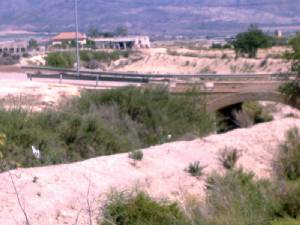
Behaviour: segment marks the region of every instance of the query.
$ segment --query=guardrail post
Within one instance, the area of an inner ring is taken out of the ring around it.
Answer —
[[[60,74],[59,84],[60,83],[61,85],[62,81],[62,74]]]
[[[96,78],[96,87],[98,87],[99,77],[99,75],[97,75]]]

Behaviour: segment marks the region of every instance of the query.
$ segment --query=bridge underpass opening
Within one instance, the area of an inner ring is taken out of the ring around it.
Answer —
[[[217,133],[224,133],[229,131],[232,130],[240,128],[235,121],[234,112],[238,112],[242,110],[242,103],[238,103],[221,109],[217,112],[216,113],[215,118],[216,116],[216,125]]]
[[[296,109],[300,110],[300,100],[292,100],[283,95],[276,90],[274,91],[265,91],[257,90],[257,92],[252,91],[250,92],[239,92],[231,94],[223,94],[214,96],[214,98],[210,99],[207,103],[207,111],[213,113],[220,112],[219,116],[223,114],[223,119],[221,118],[217,125],[217,129],[218,127],[222,128],[218,132],[225,132],[236,127],[238,121],[236,119],[237,115],[240,119],[244,119],[243,123],[247,125],[246,120],[247,118],[240,109],[244,102],[270,102],[281,103],[285,105],[288,105]],[[262,122],[266,122],[263,120],[257,119],[253,121],[257,123]],[[228,122],[228,128],[221,127],[227,124]],[[220,123],[223,121],[227,121],[225,124]],[[233,116],[236,117],[232,120]]]
[[[285,106],[291,107],[292,109],[299,110],[299,107],[296,107],[290,104],[274,101],[244,101],[227,106],[222,108],[215,112],[216,126],[217,133],[224,133],[235,129],[242,128],[247,128],[252,126],[256,124],[268,122],[272,121],[274,118],[274,116],[277,112],[277,115],[281,114],[280,118],[288,117],[297,115],[297,112],[291,110],[287,110],[287,113],[279,113],[282,107]]]

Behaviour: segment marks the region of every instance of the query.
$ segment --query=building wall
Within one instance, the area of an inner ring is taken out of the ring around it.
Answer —
[[[73,42],[71,41],[75,41],[77,40],[53,40],[52,43],[53,46],[58,45],[63,45],[61,44],[66,43],[70,44]],[[87,43],[86,39],[82,39],[84,40],[79,40],[79,44],[84,45]]]
[[[150,48],[151,46],[150,38],[147,36],[139,36],[141,37],[136,37],[135,44],[137,47],[142,48]]]
[[[123,49],[142,48],[149,48],[151,47],[150,38],[147,36],[136,36],[132,37],[125,37],[105,38],[99,38],[91,39],[96,43],[96,47],[100,49]]]
[[[0,43],[0,55],[4,54],[5,53],[17,55],[21,55],[21,54],[29,52],[28,51],[28,45],[25,43],[18,43],[10,42],[8,43]]]

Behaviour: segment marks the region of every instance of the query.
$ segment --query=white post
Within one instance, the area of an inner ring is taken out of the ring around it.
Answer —
[[[76,35],[76,55],[77,67],[77,71],[79,77],[80,75],[80,56],[79,47],[78,32],[78,5],[77,1],[79,0],[74,0],[75,6],[75,19]]]

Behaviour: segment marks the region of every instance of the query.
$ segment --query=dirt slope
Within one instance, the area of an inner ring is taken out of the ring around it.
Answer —
[[[97,158],[73,164],[29,169],[19,169],[11,172],[22,202],[30,219],[31,225],[53,225],[74,224],[77,216],[79,215],[78,224],[88,224],[87,209],[87,199],[89,199],[94,218],[94,220],[107,194],[112,188],[123,189],[139,186],[155,197],[168,197],[180,201],[182,195],[186,192],[192,193],[203,197],[204,187],[204,181],[190,177],[184,170],[190,162],[199,161],[206,167],[204,173],[208,174],[214,170],[222,171],[217,158],[220,150],[227,146],[239,149],[242,155],[238,163],[246,169],[254,171],[258,177],[270,177],[272,160],[276,155],[279,143],[284,140],[285,132],[293,126],[300,127],[300,119],[287,118],[282,120],[259,125],[249,129],[241,129],[220,135],[212,135],[206,138],[192,141],[183,141],[156,146],[144,150],[144,160],[134,168],[126,154]],[[7,225],[24,224],[24,217],[18,204],[8,172],[0,175],[0,224]]]

